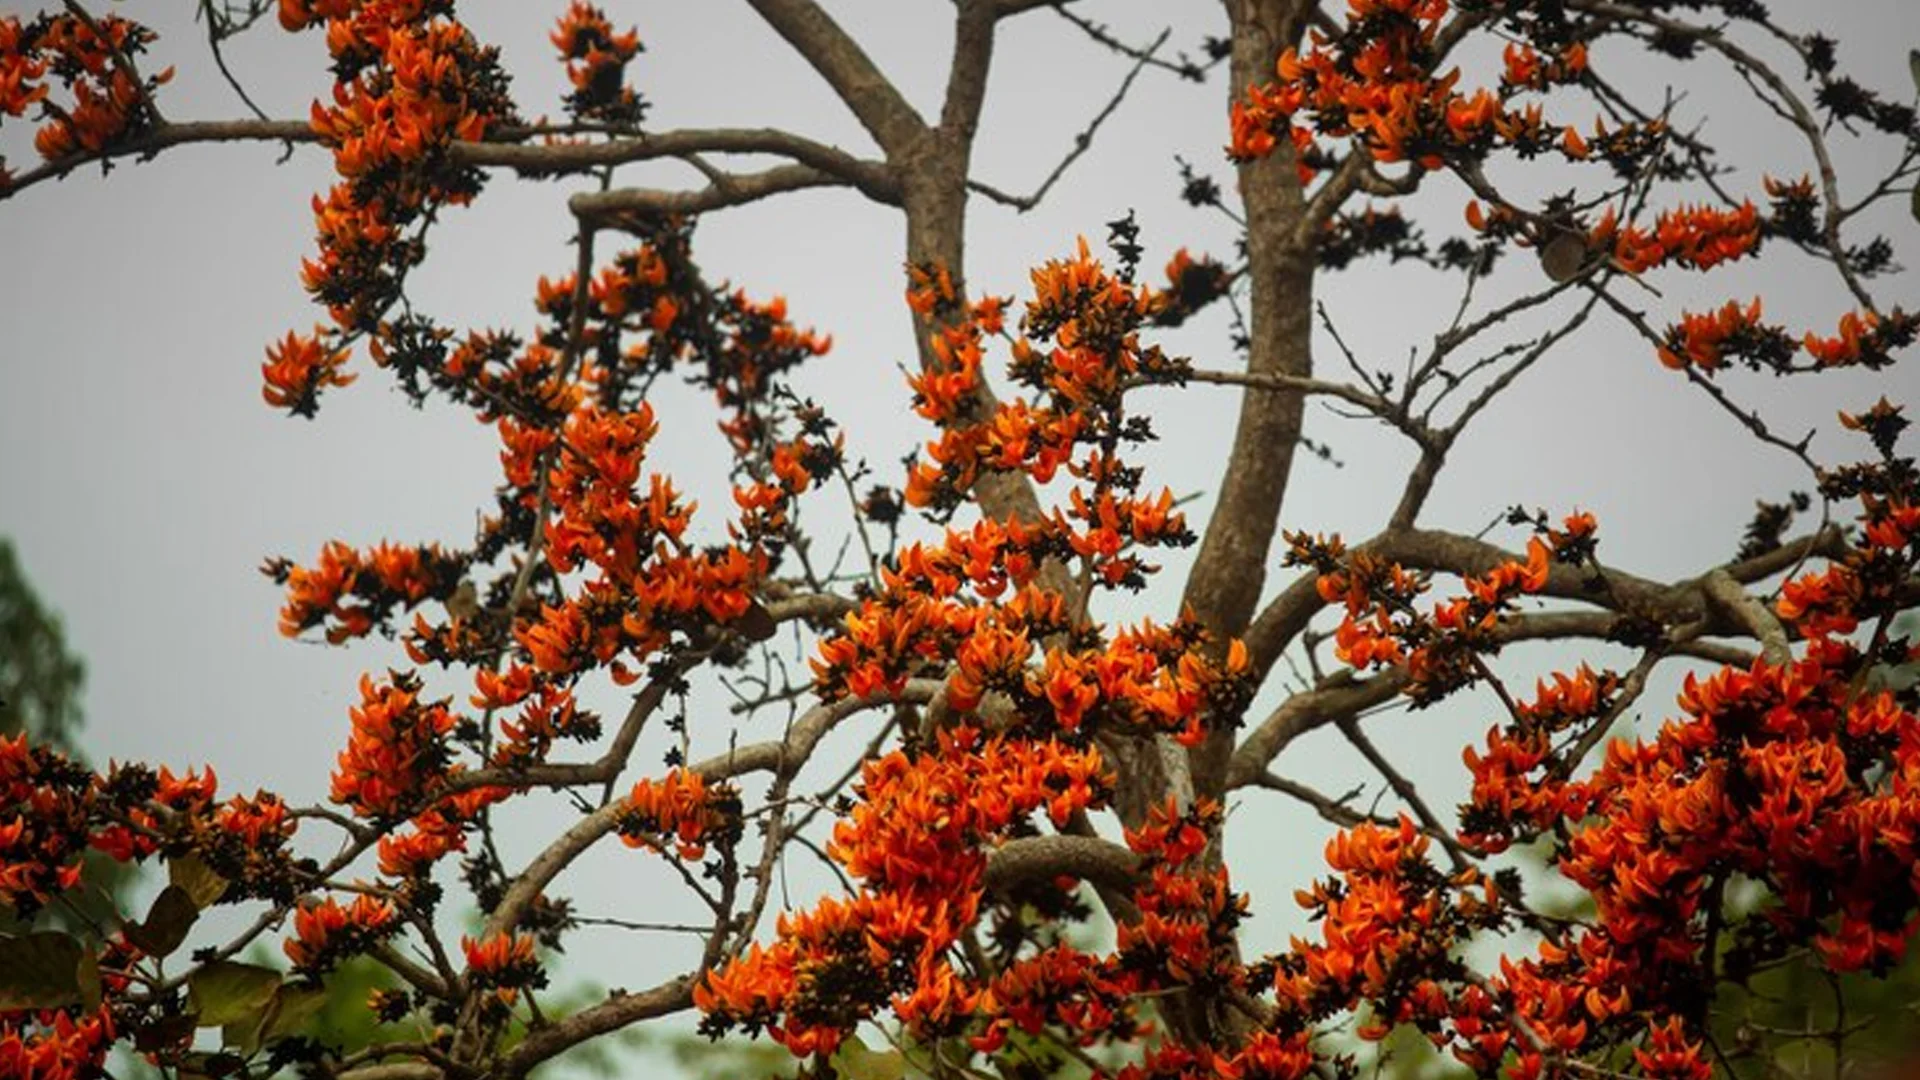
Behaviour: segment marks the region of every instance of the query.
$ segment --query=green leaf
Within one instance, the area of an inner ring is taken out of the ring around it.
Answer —
[[[97,1010],[101,1004],[103,993],[100,974],[98,957],[90,949],[83,953],[76,970],[76,979],[81,1005],[88,1010]]]
[[[0,935],[0,1011],[53,1008],[82,1003],[83,995],[79,969],[87,952],[80,941],[64,933],[49,931],[16,936]]]
[[[907,1064],[905,1055],[896,1049],[878,1053],[869,1049],[857,1035],[849,1035],[833,1056],[833,1065],[838,1074],[848,1080],[902,1080],[906,1073]]]
[[[159,895],[142,923],[129,923],[124,929],[127,940],[151,956],[163,957],[177,950],[184,942],[200,911],[187,890],[178,885],[168,885]]]
[[[282,984],[263,1008],[222,1028],[222,1042],[225,1047],[244,1054],[252,1054],[266,1044],[296,1033],[325,1007],[328,996],[324,987],[308,984]]]
[[[1911,198],[1910,211],[1916,221],[1920,221],[1920,184],[1917,184],[1913,189]]]
[[[212,870],[196,855],[188,854],[168,861],[169,882],[184,889],[197,908],[203,910],[218,901],[228,886],[227,880]]]
[[[221,1027],[253,1017],[257,1022],[260,1013],[272,1000],[281,983],[281,974],[273,969],[229,961],[212,961],[188,975],[189,998],[199,1015],[199,1027]]]
[[[300,1032],[327,1005],[328,993],[322,986],[308,984],[288,984],[280,987],[268,1009],[258,1037],[261,1043],[269,1042]]]

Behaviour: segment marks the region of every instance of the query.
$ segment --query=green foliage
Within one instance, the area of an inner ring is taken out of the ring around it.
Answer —
[[[63,933],[47,931],[15,936],[0,936],[0,1011],[54,1008],[81,1003],[86,996],[81,968],[83,959],[91,956],[75,938]],[[96,971],[91,981],[97,994],[97,975]]]
[[[12,737],[24,732],[34,742],[47,744],[77,759],[82,758],[75,739],[84,719],[79,696],[86,676],[83,662],[69,652],[59,617],[44,607],[23,572],[10,541],[0,537],[0,737]],[[94,935],[97,928],[109,926],[114,912],[113,898],[134,877],[135,871],[98,852],[88,852],[83,863],[82,885],[44,916],[50,925],[73,932]],[[0,908],[0,934],[31,931]]]
[[[10,541],[0,538],[0,735],[11,736],[25,731],[31,738],[71,749],[73,736],[82,723],[79,695],[84,679],[84,665],[67,651],[63,630],[57,617],[43,607],[22,571]]]

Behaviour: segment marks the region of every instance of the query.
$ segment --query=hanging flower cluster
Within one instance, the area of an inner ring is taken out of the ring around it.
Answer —
[[[34,136],[35,149],[50,163],[98,153],[145,131],[159,121],[151,96],[174,75],[171,66],[151,77],[141,77],[132,64],[157,37],[150,29],[120,16],[87,17],[75,11],[41,15],[24,23],[16,16],[0,17],[0,115],[19,118],[35,107],[42,122]],[[0,160],[0,191],[6,188],[9,176]]]
[[[336,82],[330,103],[313,103],[311,129],[331,151],[340,181],[313,202],[319,254],[302,262],[305,288],[327,309],[335,327],[310,339],[290,338],[269,355],[267,400],[298,415],[313,415],[319,390],[351,379],[338,371],[349,336],[374,332],[399,296],[405,276],[424,256],[423,232],[442,207],[464,205],[480,192],[482,173],[458,159],[455,144],[480,141],[515,116],[495,50],[478,44],[466,28],[451,16],[451,3],[422,0],[283,0],[278,15],[285,29],[299,31],[324,24]]]

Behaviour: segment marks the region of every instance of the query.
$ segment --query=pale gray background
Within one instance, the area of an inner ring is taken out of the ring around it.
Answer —
[[[0,204],[0,525],[89,666],[87,743],[95,756],[218,767],[226,792],[268,787],[299,801],[323,798],[360,672],[405,661],[387,642],[342,651],[282,640],[273,629],[279,594],[254,569],[265,554],[311,559],[325,539],[466,542],[498,476],[493,432],[438,404],[418,414],[363,357],[358,384],[327,399],[318,422],[291,421],[260,402],[258,366],[267,342],[324,316],[303,297],[296,271],[313,246],[307,197],[331,182],[326,156],[309,146],[277,168],[278,146],[182,147],[149,164],[120,163],[103,183],[95,169]],[[1760,447],[1603,314],[1590,329],[1509,392],[1458,447],[1422,522],[1472,532],[1512,502],[1597,512],[1608,564],[1659,577],[1691,573],[1730,555],[1755,501],[1809,485],[1786,455]],[[909,413],[899,367],[913,353],[901,293],[901,220],[848,191],[791,195],[704,221],[695,248],[712,276],[788,297],[795,320],[833,333],[836,347],[799,380],[847,425],[853,448],[883,472],[931,429]],[[1228,184],[1224,68],[1199,87],[1151,70],[1041,210],[1025,216],[976,200],[967,266],[976,291],[1021,294],[1026,269],[1137,208],[1153,276],[1177,245],[1231,256],[1225,222],[1179,204],[1172,154],[1183,154]],[[630,76],[653,103],[652,126],[777,125],[866,152],[866,138],[807,68],[740,3],[610,3],[647,43]],[[571,268],[565,195],[589,182],[525,183],[500,176],[472,209],[447,213],[413,295],[449,325],[528,327],[534,279]],[[1029,190],[1110,94],[1128,66],[1044,11],[1005,28],[978,145],[976,175],[1007,190]],[[1364,536],[1385,519],[1411,455],[1393,435],[1313,406],[1307,426],[1346,466],[1299,459],[1283,524]],[[1433,272],[1371,263],[1322,278],[1320,299],[1360,355],[1394,369],[1450,315],[1459,284]],[[1289,891],[1318,870],[1323,827],[1274,795],[1238,796],[1231,854],[1237,883],[1255,893],[1249,950],[1277,949],[1301,925]],[[1796,135],[1708,62],[1689,72],[1638,61],[1622,81],[1648,90],[1683,77],[1690,94],[1680,108],[1741,166],[1732,187],[1759,200],[1760,166],[1791,177],[1811,168]],[[1828,271],[1786,251],[1715,275],[1658,274],[1652,321],[1758,293],[1790,327],[1829,329],[1845,305]],[[861,0],[828,5],[923,110],[937,110],[951,7],[931,0]],[[1820,426],[1815,456],[1846,461],[1857,449],[1833,433],[1834,408],[1915,396],[1911,367],[1786,383],[1733,372],[1723,382],[1789,433]],[[1907,96],[1906,51],[1920,36],[1911,0],[1776,4],[1787,25],[1820,25],[1842,41],[1842,63],[1870,85]],[[1203,522],[1237,392],[1199,388],[1154,398],[1162,434],[1150,481],[1203,497],[1190,514]],[[1459,747],[1495,719],[1484,701],[1374,720],[1376,738],[1447,807],[1464,793]],[[563,74],[545,37],[561,3],[467,3],[468,25],[503,49],[524,112],[558,114]],[[713,509],[695,528],[718,538],[727,502],[720,448],[704,393],[666,388],[653,463]],[[182,3],[131,2],[118,8],[165,34],[146,66],[180,65],[161,102],[174,119],[240,116]],[[272,115],[298,117],[328,85],[322,41],[265,27],[231,46],[234,69]],[[590,913],[666,919],[687,912],[649,857],[610,845],[561,884]],[[576,937],[565,970],[606,983],[640,987],[689,957],[684,941],[588,931]],[[1172,50],[1225,30],[1217,5],[1132,2],[1077,5],[1136,42],[1174,24]],[[1370,777],[1338,740],[1315,735],[1287,751],[1281,769],[1335,792]],[[1204,367],[1232,367],[1222,310],[1166,341]],[[1850,199],[1893,160],[1897,146],[1835,136]],[[1182,567],[1178,557],[1146,597],[1105,605],[1106,619],[1170,618]],[[1419,196],[1433,240],[1461,230],[1462,188],[1448,180]],[[518,863],[567,811],[551,798],[508,832],[509,863]],[[1537,270],[1515,259],[1482,294],[1492,301],[1538,284]],[[1520,684],[1573,655],[1534,649],[1502,661]],[[696,753],[723,747],[731,726],[719,709],[694,718]],[[694,185],[693,171],[672,165],[624,170],[624,183]],[[1875,219],[1909,255],[1915,231],[1898,201]],[[0,132],[16,172],[33,162],[23,123]],[[802,903],[825,879],[796,863],[793,902]],[[843,755],[871,733],[871,720],[833,740]],[[1877,286],[1883,303],[1910,300],[1904,278]],[[1672,700],[1666,689],[1642,703],[1655,720]],[[1585,106],[1562,106],[1555,118],[1589,125]],[[620,695],[597,689],[592,699],[617,716]],[[1328,342],[1320,368],[1340,374]],[[766,737],[772,716],[742,737]]]

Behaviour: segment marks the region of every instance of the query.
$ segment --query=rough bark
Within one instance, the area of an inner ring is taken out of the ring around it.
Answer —
[[[1282,502],[1301,429],[1305,395],[1296,390],[1249,390],[1245,395],[1215,504],[1182,599],[1201,623],[1223,637],[1242,634],[1250,622],[1263,587]],[[1311,303],[1314,265],[1310,249],[1295,240],[1306,205],[1291,148],[1283,145],[1276,154],[1238,167],[1238,185],[1247,223],[1249,302],[1248,372],[1305,378],[1311,374]],[[1231,93],[1239,95],[1250,85],[1270,78],[1275,56],[1298,35],[1311,5],[1298,0],[1227,0],[1232,27]],[[1217,799],[1224,790],[1234,732],[1223,730],[1212,733],[1192,754],[1195,793]]]

